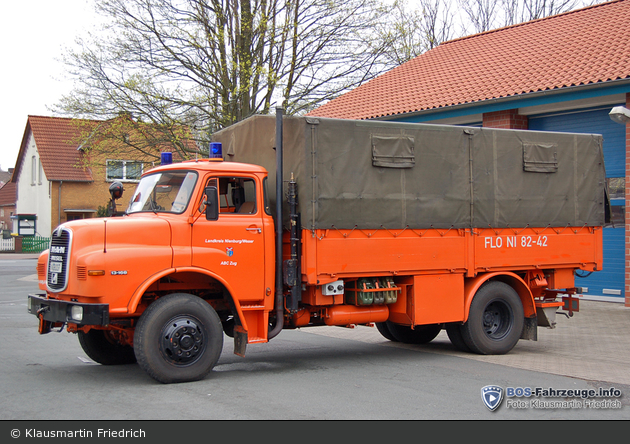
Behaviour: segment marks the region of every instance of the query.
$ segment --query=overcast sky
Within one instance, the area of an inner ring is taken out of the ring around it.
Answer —
[[[97,21],[91,0],[29,0],[25,1],[3,1],[2,8],[3,24],[0,28],[0,40],[2,44],[3,61],[0,71],[0,84],[2,89],[0,113],[0,168],[5,171],[14,167],[26,125],[28,115],[53,115],[47,107],[57,102],[60,96],[70,90],[70,83],[64,80],[64,68],[59,60],[64,47],[73,45],[76,36],[86,33]]]

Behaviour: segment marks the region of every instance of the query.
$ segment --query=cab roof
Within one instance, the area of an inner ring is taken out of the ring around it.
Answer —
[[[192,160],[158,166],[146,171],[142,176],[162,171],[171,170],[193,170],[209,172],[226,173],[262,173],[267,174],[267,170],[261,166],[252,164],[236,162],[223,161],[219,159],[199,159],[195,160]]]

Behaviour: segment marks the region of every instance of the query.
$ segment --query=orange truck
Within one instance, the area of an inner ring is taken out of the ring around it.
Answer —
[[[37,268],[41,293],[28,295],[28,311],[39,318],[39,333],[64,330],[77,334],[84,352],[104,366],[137,362],[153,379],[165,383],[201,380],[213,369],[221,354],[225,335],[234,339],[234,353],[244,357],[247,344],[268,342],[284,329],[324,326],[374,325],[387,340],[416,344],[429,343],[444,329],[456,349],[482,354],[507,354],[520,339],[537,340],[537,327],[554,327],[558,310],[573,316],[581,290],[575,286],[575,270],[597,271],[602,268],[602,228],[609,216],[601,136],[405,123],[286,117],[280,109],[275,116],[255,116],[215,133],[208,159],[163,164],[144,173],[123,216],[66,222],[52,232],[50,247],[40,255]]]

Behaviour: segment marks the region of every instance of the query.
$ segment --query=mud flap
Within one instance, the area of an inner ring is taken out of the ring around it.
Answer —
[[[244,330],[242,326],[236,325],[234,328],[234,354],[239,355],[237,356],[245,357],[246,347],[248,342],[248,338],[247,331]]]
[[[537,317],[530,318],[525,318],[524,321],[523,330],[520,339],[530,340],[537,341],[537,328],[538,326]]]

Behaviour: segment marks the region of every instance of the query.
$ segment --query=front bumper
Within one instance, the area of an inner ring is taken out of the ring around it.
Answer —
[[[40,333],[44,334],[50,332],[53,327],[61,326],[66,323],[73,323],[79,325],[92,325],[105,326],[109,324],[109,311],[108,304],[103,304],[81,303],[47,298],[44,294],[36,295],[30,294],[27,302],[28,312],[38,317],[40,324]],[[76,314],[81,313],[80,320]]]

